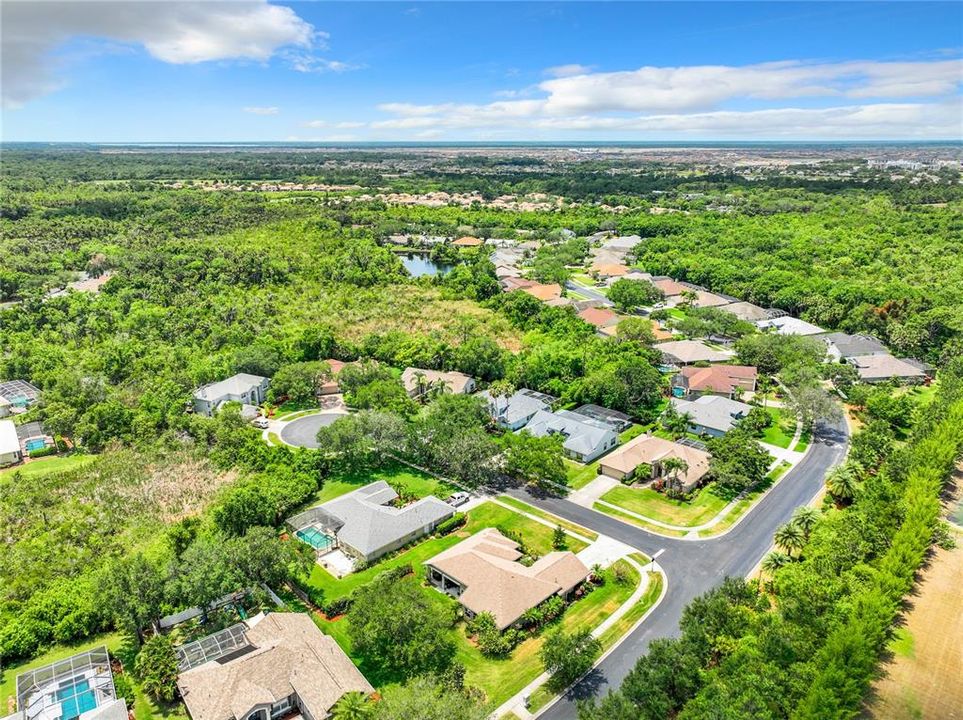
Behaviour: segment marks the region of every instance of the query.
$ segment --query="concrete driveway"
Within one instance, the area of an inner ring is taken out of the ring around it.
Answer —
[[[345,412],[337,411],[333,412],[324,412],[295,419],[287,423],[280,429],[279,435],[282,441],[289,445],[314,449],[319,447],[316,438],[318,430],[333,423],[339,418],[346,416]]]

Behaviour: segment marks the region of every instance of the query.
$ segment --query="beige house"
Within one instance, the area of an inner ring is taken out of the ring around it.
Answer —
[[[265,616],[258,616],[229,629],[230,640],[221,656],[203,654],[195,660],[193,655],[179,651],[181,671],[177,684],[192,720],[271,720],[298,713],[306,720],[323,720],[342,696],[349,692],[373,693],[373,688],[332,638],[322,633],[306,613],[273,613]],[[207,645],[221,647],[220,641]]]
[[[412,367],[408,367],[402,372],[401,381],[410,396],[416,398],[426,394],[432,387],[443,387],[444,391],[456,394],[467,394],[473,392],[477,386],[473,377],[457,372],[446,372]]]
[[[710,454],[702,450],[650,435],[643,435],[633,439],[603,458],[599,464],[599,472],[619,480],[634,478],[640,483],[666,476],[663,465],[668,458],[674,458],[684,461],[687,465],[685,472],[680,472],[678,478],[681,483],[683,492],[689,491],[699,483],[708,471]],[[644,475],[639,471],[644,468]]]
[[[484,612],[492,615],[499,630],[503,630],[517,623],[523,614],[555,595],[566,598],[589,576],[589,570],[575,554],[569,551],[548,553],[528,568],[517,561],[523,556],[516,542],[504,536],[495,528],[486,528],[425,562],[429,581],[438,589],[456,598],[471,618]]]

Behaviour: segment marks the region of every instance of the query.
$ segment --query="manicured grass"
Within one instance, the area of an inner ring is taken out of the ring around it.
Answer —
[[[795,418],[788,414],[783,412],[781,408],[769,407],[767,411],[773,419],[773,423],[763,433],[761,440],[766,443],[782,448],[788,448],[792,440],[795,430]]]
[[[277,446],[282,446],[284,444],[280,437],[277,433],[273,432],[268,432],[268,436],[269,444]]]
[[[768,475],[769,480],[773,482],[781,477],[790,467],[790,463],[786,461],[781,461]],[[766,486],[768,487],[768,483]]]
[[[484,503],[469,512],[466,524],[457,532],[443,537],[431,538],[405,551],[374,564],[366,569],[338,579],[316,564],[307,581],[308,585],[323,592],[325,603],[349,594],[355,589],[371,581],[375,576],[388,569],[409,563],[417,573],[423,562],[480,530],[489,527],[502,528],[520,535],[529,549],[542,555],[552,551],[552,541],[553,529],[493,503]],[[576,553],[588,545],[584,542],[568,536],[568,549]]]
[[[757,502],[760,498],[790,467],[789,462],[783,461],[771,471],[764,482],[740,499],[724,518],[711,528],[698,532],[699,538],[715,536],[726,531],[746,512]]]
[[[325,479],[321,488],[310,501],[309,506],[325,502],[370,483],[383,480],[393,485],[402,485],[409,492],[421,498],[430,495],[443,499],[457,490],[457,488],[418,470],[399,462],[392,461],[381,468],[335,473]]]
[[[635,423],[619,435],[619,445],[623,444],[645,432],[648,426],[646,426]]]
[[[588,484],[598,476],[598,461],[585,465],[566,458],[564,460],[567,469],[568,477],[568,484],[570,488],[575,490],[580,489]]]
[[[290,419],[290,416],[302,412],[311,412],[319,409],[318,403],[309,400],[307,401],[288,401],[284,403],[276,408],[274,418],[277,419]]]
[[[0,479],[8,478],[19,472],[22,477],[35,477],[58,472],[62,472],[75,469],[93,462],[97,456],[76,453],[62,456],[52,456],[31,461],[27,463],[0,470]]]
[[[598,538],[598,534],[581,526],[547,512],[508,495],[500,495],[498,500],[528,514],[536,516],[554,524],[560,526],[564,529],[590,539],[594,540]]]
[[[716,492],[716,486],[711,483],[698,491],[693,500],[672,499],[648,487],[639,488],[620,486],[614,488],[603,495],[600,499],[625,509],[661,522],[682,526],[695,526],[709,521],[723,509],[731,499]]]
[[[800,434],[800,439],[797,443],[793,449],[796,452],[805,452],[809,445],[811,441],[811,431],[805,430]]]
[[[593,505],[593,509],[597,511],[617,518],[626,522],[637,526],[654,533],[670,537],[682,537],[686,535],[687,531],[667,529],[641,520],[632,516],[596,502]]]

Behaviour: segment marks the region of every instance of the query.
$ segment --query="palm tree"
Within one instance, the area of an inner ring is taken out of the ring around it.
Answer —
[[[797,524],[802,529],[807,540],[820,515],[819,511],[815,508],[807,506],[802,506],[795,510],[792,517],[791,522]]]
[[[857,490],[857,479],[852,467],[848,465],[843,465],[834,469],[829,475],[826,480],[826,487],[838,505],[846,504],[854,498]]]
[[[786,553],[778,551],[772,551],[764,559],[762,563],[762,569],[767,573],[771,575],[780,568],[788,564],[792,561],[791,557]]]
[[[356,691],[352,691],[344,694],[338,701],[332,709],[331,714],[332,720],[364,720],[372,716],[372,707],[367,701],[367,696],[362,692]]]
[[[667,485],[670,492],[674,493],[681,492],[681,483],[679,479],[679,474],[687,472],[689,467],[687,462],[680,458],[674,457],[670,457],[662,461],[662,467],[667,479]]]
[[[801,551],[805,544],[806,540],[804,531],[799,525],[792,522],[788,522],[779,528],[776,532],[774,537],[776,545],[784,550],[791,558],[793,551]]]

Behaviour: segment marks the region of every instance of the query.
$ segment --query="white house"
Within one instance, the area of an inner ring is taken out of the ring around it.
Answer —
[[[14,464],[21,461],[22,457],[21,448],[15,425],[11,420],[0,420],[0,467]]]
[[[243,373],[239,373],[227,379],[199,387],[194,393],[193,407],[195,412],[210,417],[224,403],[233,401],[246,405],[255,406],[264,402],[270,382],[270,378]]]

